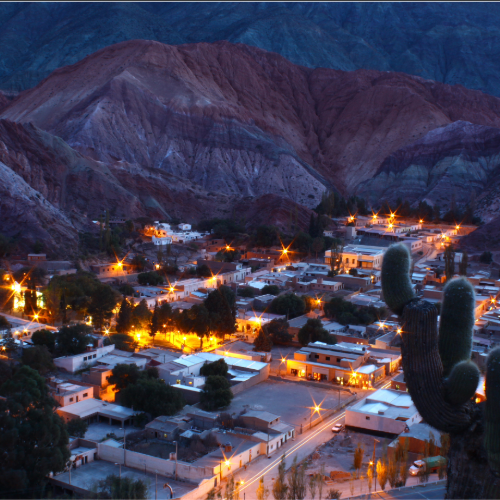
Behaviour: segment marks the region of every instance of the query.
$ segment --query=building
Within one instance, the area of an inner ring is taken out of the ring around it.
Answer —
[[[409,394],[390,389],[380,389],[358,403],[346,409],[346,413],[345,420],[346,426],[375,432],[385,434],[400,434],[404,432],[406,428],[420,422],[421,418]]]
[[[382,266],[383,258],[386,249],[361,245],[348,245],[343,249],[342,258],[342,264],[345,271],[353,268],[374,269],[380,270]],[[325,253],[325,262],[329,264],[331,263],[331,250],[327,250]]]
[[[135,266],[124,262],[113,262],[115,263],[101,264],[95,264],[90,266],[91,271],[95,273],[99,278],[118,277],[125,276],[131,274],[135,271]]]
[[[400,391],[404,392],[408,392],[408,391],[404,377],[404,373],[402,372],[399,374],[391,380],[391,389]]]
[[[106,422],[110,425],[117,424],[123,426],[127,424],[131,424],[135,415],[141,413],[132,409],[91,398],[59,408],[56,411],[66,423],[75,419],[81,419],[89,423],[96,422]]]
[[[179,423],[174,421],[172,417],[164,416],[160,416],[149,422],[145,427],[145,431],[148,436],[152,438],[162,439],[170,441],[174,439],[179,429]]]
[[[46,254],[28,254],[28,258],[27,259],[29,264],[31,264],[35,265],[38,263],[46,261]]]
[[[69,356],[65,356],[54,359],[54,364],[60,369],[69,373],[73,373],[87,366],[97,364],[98,360],[106,355],[115,349],[114,345],[105,346],[96,348],[89,348],[89,350],[80,354]]]
[[[367,364],[370,353],[368,346],[342,343],[333,345],[329,345],[319,342],[315,342],[308,345],[295,352],[293,359],[287,359],[287,375],[314,380],[320,380],[331,381],[337,384],[361,387],[370,387],[385,375],[385,365],[379,366],[372,364]]]
[[[441,439],[442,433],[437,429],[425,423],[421,422],[422,423],[416,423],[407,429],[408,430],[399,435],[394,441],[389,444],[387,450],[390,457],[393,454],[398,444],[404,447],[407,442],[408,452],[423,455],[425,451],[426,442],[433,440],[435,445],[434,456],[441,455]]]
[[[215,354],[222,356],[232,357],[249,360],[255,361],[259,361],[269,363],[271,360],[271,353],[267,352],[258,352],[253,350],[253,346],[254,345],[239,341],[237,341],[230,344],[225,345],[214,350]]]
[[[58,404],[63,407],[83,401],[87,399],[92,399],[94,396],[94,391],[93,387],[83,386],[72,383],[54,379],[49,383],[51,396],[55,399]]]

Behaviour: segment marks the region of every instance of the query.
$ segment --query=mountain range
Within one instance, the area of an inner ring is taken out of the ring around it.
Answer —
[[[242,43],[280,54],[296,64],[314,68],[322,67],[350,71],[361,69],[403,72],[450,84],[458,84],[500,96],[500,68],[497,63],[500,53],[500,5],[496,3],[398,2],[294,2],[287,3],[223,2],[190,3],[186,2],[112,2],[90,3],[38,2],[28,3],[0,3],[0,89],[22,90],[32,87],[56,69],[74,63],[100,49],[125,40],[140,39],[154,40],[168,44],[226,41]]]
[[[422,198],[446,208],[453,196],[460,204],[470,201],[471,186],[477,191],[478,208],[487,222],[497,218],[498,148],[500,133],[500,99],[478,91],[444,84],[401,73],[370,70],[346,71],[295,65],[282,56],[247,45],[225,42],[203,43],[172,46],[153,41],[131,40],[103,48],[74,64],[55,70],[48,78],[11,100],[0,100],[0,160],[11,178],[1,209],[4,233],[15,235],[16,223],[25,219],[31,228],[26,234],[74,248],[77,231],[107,208],[116,216],[131,217],[180,218],[189,221],[215,216],[236,216],[246,223],[285,221],[296,203],[307,213],[318,204],[325,189],[346,195],[361,194],[375,205],[383,198],[392,199],[401,194],[414,203]],[[53,223],[56,212],[61,214],[59,230],[49,231]],[[74,238],[63,237],[70,230]]]

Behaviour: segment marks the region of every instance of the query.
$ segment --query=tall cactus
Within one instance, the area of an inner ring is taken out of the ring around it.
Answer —
[[[420,414],[427,423],[443,432],[450,433],[450,446],[448,470],[447,498],[500,498],[500,347],[489,354],[486,383],[487,402],[478,404],[472,401],[479,381],[479,370],[471,360],[472,337],[474,321],[475,299],[473,288],[465,277],[451,280],[445,287],[438,335],[438,312],[433,304],[415,297],[410,277],[411,261],[410,252],[404,244],[397,244],[390,247],[385,254],[382,269],[382,288],[386,303],[400,318],[402,333],[402,351],[403,367],[409,392]]]

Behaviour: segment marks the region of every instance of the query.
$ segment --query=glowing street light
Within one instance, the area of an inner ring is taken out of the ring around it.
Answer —
[[[39,316],[38,314],[34,314],[33,318],[34,320],[38,320]]]
[[[120,266],[120,269],[123,265],[122,261],[119,261],[117,264],[119,268]]]
[[[422,218],[421,220],[420,218],[419,223],[423,223],[424,222]]]

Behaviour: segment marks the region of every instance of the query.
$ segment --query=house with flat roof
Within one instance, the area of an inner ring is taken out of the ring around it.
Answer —
[[[331,345],[318,342],[308,344],[308,345],[295,352],[293,359],[287,359],[287,374],[301,378],[331,381],[340,385],[346,385],[360,387],[371,387],[377,381],[385,376],[385,365],[379,366],[369,362],[369,346],[344,343]]]
[[[412,425],[420,422],[421,418],[409,394],[400,391],[389,389],[379,389],[358,403],[346,409],[345,422],[346,426],[380,433],[397,435],[403,433],[408,426],[409,429]]]
[[[140,413],[129,408],[95,399],[91,398],[59,408],[56,411],[66,423],[77,418],[89,422],[105,422],[110,424],[117,423],[123,425],[132,423],[135,415]]]
[[[401,372],[395,377],[391,380],[391,389],[400,391],[404,392],[408,392],[403,372]]]
[[[49,391],[57,403],[62,407],[77,403],[84,400],[94,398],[94,391],[93,387],[83,386],[73,383],[55,379],[49,382]]]
[[[95,348],[76,355],[58,357],[54,359],[54,364],[61,370],[71,373],[75,372],[86,366],[97,364],[98,360],[110,353],[116,348],[112,345]]]

